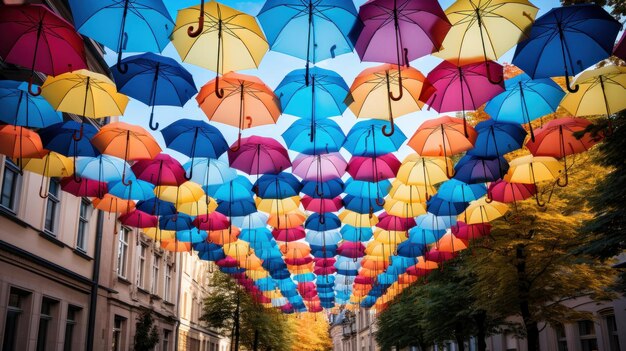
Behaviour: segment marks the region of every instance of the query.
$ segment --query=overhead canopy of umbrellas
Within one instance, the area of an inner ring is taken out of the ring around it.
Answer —
[[[616,42],[620,24],[598,5],[580,5],[555,8],[536,18],[540,10],[527,0],[458,0],[444,11],[437,2],[421,0],[370,0],[357,9],[351,1],[267,0],[256,17],[213,1],[180,10],[174,20],[161,0],[99,2],[69,0],[73,24],[41,5],[8,5],[0,8],[0,58],[27,71],[25,82],[0,80],[0,151],[21,169],[41,175],[40,196],[46,198],[51,177],[62,178],[61,189],[75,196],[91,198],[96,209],[118,215],[120,224],[137,229],[171,252],[194,252],[234,277],[257,301],[287,313],[314,312],[340,305],[382,308],[405,288],[469,247],[472,241],[490,234],[490,224],[527,199],[546,206],[539,189],[547,185],[567,186],[571,158],[592,148],[599,140],[576,136],[590,125],[589,117],[610,117],[626,108],[626,68],[610,64],[595,66],[612,55],[626,60],[626,38]],[[288,73],[276,87],[269,87],[259,77],[235,72],[258,68],[268,50],[303,59],[303,68]],[[88,71],[82,34],[117,52],[117,61],[108,75]],[[373,62],[349,84],[340,73],[314,65],[354,51],[362,61]],[[182,107],[193,97],[208,120],[179,119],[161,128],[154,115],[156,106]],[[130,98],[149,106],[148,126],[162,135],[163,145],[147,129],[128,123],[123,115]],[[298,118],[280,136],[256,136],[254,127],[276,123],[283,113]],[[441,114],[404,131],[395,124],[395,118],[416,119],[424,108]],[[181,62],[214,71],[215,77],[200,87]],[[426,75],[410,65],[412,61],[431,54],[443,60]],[[514,47],[513,63],[524,72],[508,77],[497,60]],[[345,131],[336,120],[348,111],[360,120]],[[230,144],[215,125],[237,127],[237,139]],[[466,114],[482,107],[489,118],[475,124]],[[181,60],[159,54],[171,42]],[[120,117],[98,129],[90,119]],[[36,84],[37,72],[47,76],[41,87]],[[565,76],[564,89],[551,78]],[[569,116],[552,118],[559,108]],[[400,151],[405,143],[415,152]]]

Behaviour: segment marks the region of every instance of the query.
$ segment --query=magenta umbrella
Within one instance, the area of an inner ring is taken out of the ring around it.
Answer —
[[[460,239],[465,240],[471,240],[478,239],[485,236],[489,235],[492,226],[488,223],[470,224],[469,225],[461,221],[457,221],[455,225],[451,227],[451,231],[454,236]]]
[[[334,198],[315,198],[310,196],[304,195],[301,200],[305,210],[318,213],[336,212],[340,210],[343,206],[343,202],[342,197],[338,196]]]
[[[271,174],[277,174],[291,167],[291,162],[287,150],[278,142],[271,138],[256,136],[241,138],[239,150],[233,151],[234,145],[228,151],[228,157],[231,167],[238,169],[250,175]]]
[[[329,154],[313,155],[302,155],[297,156],[293,163],[293,173],[304,180],[311,181],[324,182],[333,179],[341,178],[346,172],[347,163],[341,155],[340,153],[327,153]]]
[[[216,231],[228,229],[231,225],[229,219],[224,215],[216,211],[207,214],[203,214],[199,215],[193,220],[192,224],[201,230]]]
[[[407,231],[411,228],[416,226],[416,222],[414,218],[404,218],[391,215],[385,212],[378,217],[379,221],[376,225],[376,227],[389,231]]]
[[[451,26],[443,10],[437,1],[427,0],[372,0],[362,5],[359,10],[359,16],[363,24],[363,28],[358,37],[355,48],[362,61],[392,63],[397,64],[399,73],[402,65],[409,66],[409,62],[423,56],[428,55],[439,50],[443,41]],[[402,99],[402,78],[399,74],[400,95],[396,97],[389,91],[390,96],[396,101]]]
[[[614,47],[613,55],[625,61],[626,61],[626,31],[622,36],[615,48]]]
[[[440,113],[446,112],[463,111],[464,126],[465,136],[468,137],[467,126],[465,115],[465,111],[475,110],[495,96],[499,94],[505,90],[502,80],[503,74],[503,70],[502,66],[495,62],[491,61],[475,63],[459,66],[444,60],[427,75],[428,80],[437,91],[429,97],[423,97],[429,106]],[[496,81],[500,81],[500,84],[491,84],[490,79]]]
[[[272,235],[276,241],[289,242],[298,240],[303,239],[306,235],[305,231],[303,226],[296,226],[298,227],[280,229],[276,228],[272,230]]]
[[[379,180],[395,178],[398,171],[401,165],[401,163],[393,153],[387,154],[375,157],[353,156],[347,166],[347,172],[356,180],[372,182],[378,182]]]
[[[343,241],[339,246],[337,250],[337,255],[345,257],[354,258],[359,258],[365,256],[365,246],[360,242],[355,242]]]
[[[185,177],[185,171],[180,163],[172,157],[162,153],[157,155],[154,159],[142,160],[137,161],[131,168],[137,178],[151,183],[157,186],[165,185],[168,186],[178,186],[187,181]]]
[[[56,15],[43,5],[4,5],[0,9],[0,55],[4,61],[29,68],[31,72],[29,80],[29,92],[33,95],[40,95],[41,89],[33,92],[32,87],[35,71],[39,71],[47,75],[57,75],[71,71],[87,68],[85,56],[85,50],[82,37],[77,33],[73,25]]]
[[[533,184],[510,183],[501,179],[490,184],[487,193],[487,202],[495,201],[507,203],[513,203],[530,198],[537,192],[537,187]]]
[[[158,217],[139,210],[133,210],[133,211],[123,214],[117,219],[124,225],[136,228],[147,228],[156,227],[158,224]]]
[[[75,177],[66,177],[61,180],[61,186],[62,190],[71,194],[77,197],[101,197],[108,192],[108,187],[106,182],[102,182],[85,178],[81,178],[76,181]]]

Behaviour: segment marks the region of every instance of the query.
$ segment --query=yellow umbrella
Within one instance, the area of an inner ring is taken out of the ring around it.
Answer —
[[[50,152],[41,158],[26,158],[22,160],[23,169],[43,176],[40,184],[39,195],[42,198],[47,198],[49,185],[44,186],[46,179],[49,181],[50,177],[68,177],[74,173],[74,167],[72,159],[55,152]],[[17,160],[13,161],[17,164]]]
[[[445,10],[448,19],[452,25],[442,44],[442,49],[434,55],[459,65],[498,59],[521,40],[525,39],[539,9],[526,0],[458,0]]]
[[[196,202],[202,199],[205,194],[201,186],[194,182],[188,181],[178,186],[171,186],[163,185],[155,187],[154,192],[157,197],[162,200],[174,203],[177,208],[185,203]]]
[[[407,232],[401,231],[389,231],[378,228],[374,231],[374,240],[381,243],[386,244],[398,244],[406,240],[407,240]]]
[[[388,257],[394,254],[397,246],[396,244],[386,244],[375,241],[371,241],[367,246],[365,251],[368,255],[384,257]]]
[[[507,204],[496,201],[487,202],[486,196],[481,198],[471,202],[464,212],[458,216],[458,219],[463,221],[467,224],[483,224],[487,222],[490,222],[505,215],[510,210]]]
[[[425,194],[423,195],[428,199],[430,196],[429,189],[434,185],[448,180],[453,175],[448,175],[446,170],[453,170],[453,165],[451,159],[446,157],[422,157],[416,154],[410,154],[403,162],[397,174],[397,179],[408,185],[420,185],[424,187]]]
[[[527,155],[512,160],[509,164],[510,168],[504,178],[506,182],[513,183],[534,184],[535,186],[540,182],[557,180],[557,184],[564,185],[560,183],[558,179],[565,170],[563,165],[556,158],[545,156],[537,156]],[[545,203],[541,202],[539,198],[539,190],[535,194],[537,204],[541,207],[545,206]]]
[[[420,202],[415,202],[411,203],[398,200],[394,199],[387,199],[383,207],[388,214],[399,217],[406,218],[410,218],[419,216],[426,213],[425,204]]]
[[[626,71],[626,67],[610,65],[582,72],[573,82],[580,87],[576,93],[567,93],[561,102],[561,106],[575,116],[611,115],[626,109]]]
[[[275,299],[283,297],[279,290],[271,290],[267,291],[264,291],[262,292],[264,296],[271,299]]]
[[[216,201],[212,198],[206,195],[202,195],[200,199],[196,201],[190,202],[180,203],[177,207],[178,212],[184,213],[194,217],[200,215],[212,213],[218,206]]]
[[[258,269],[254,269],[256,270],[246,270],[245,275],[249,278],[256,281],[257,280],[265,278],[269,276],[269,274],[267,271]]]
[[[231,243],[225,243],[223,246],[224,253],[228,256],[238,259],[242,258],[246,256],[250,253],[250,248],[249,243],[241,240],[236,241]]]
[[[143,229],[143,233],[150,238],[156,241],[165,240],[171,240],[176,238],[176,231],[164,230],[161,229],[157,227],[149,227],[151,228],[147,228]]]
[[[226,72],[246,69],[257,68],[269,47],[263,32],[254,17],[213,1],[207,4],[196,5],[179,11],[171,37],[172,42],[183,61],[209,69],[217,73],[217,79],[215,79],[215,90],[218,97],[223,98],[223,91],[219,87],[219,76]]]
[[[431,195],[436,193],[436,189],[432,186],[425,187],[417,185],[408,185],[404,183],[401,180],[397,179],[392,182],[392,186],[389,194],[390,198],[401,201],[406,202],[412,203],[419,202],[424,202],[424,204],[427,200],[426,193]]]
[[[349,210],[343,210],[338,216],[344,225],[345,224],[350,225],[354,227],[372,227],[378,223],[378,217],[374,215],[367,214],[362,214]]]
[[[258,210],[264,212],[269,213],[275,215],[280,215],[294,211],[298,209],[300,204],[300,196],[294,196],[289,198],[281,199],[263,199],[258,197],[254,199]]]

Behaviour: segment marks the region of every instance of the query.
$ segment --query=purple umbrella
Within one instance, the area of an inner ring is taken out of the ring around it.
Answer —
[[[427,101],[428,105],[440,113],[456,111],[463,111],[464,127],[466,137],[468,136],[467,131],[467,124],[465,118],[465,111],[474,110],[505,90],[502,82],[503,68],[498,63],[491,61],[468,64],[461,66],[457,66],[447,61],[443,61],[428,74],[427,78],[437,91]],[[498,84],[492,84],[489,79],[501,82]]]
[[[269,174],[277,174],[292,166],[291,164],[287,150],[279,143],[275,140],[270,138],[255,136],[241,139],[240,144],[240,148],[233,152],[232,148],[228,150],[228,157],[231,167],[238,169],[250,175]]]
[[[455,166],[455,174],[453,178],[468,184],[475,184],[495,181],[502,178],[507,173],[509,166],[506,160],[502,156],[490,158],[481,157],[472,155],[465,155]]]
[[[300,155],[293,161],[293,173],[307,181],[312,181],[323,182],[334,179],[341,178],[346,172],[347,163],[339,153],[328,153],[330,154],[314,155]]]
[[[409,62],[423,56],[428,55],[439,50],[443,41],[451,26],[443,10],[437,1],[425,0],[373,0],[361,5],[359,12],[359,16],[364,26],[357,40],[355,48],[362,61],[396,63],[398,68],[402,65],[409,66]],[[397,98],[390,93],[390,96],[396,101],[402,99],[402,79],[399,75],[400,94]]]

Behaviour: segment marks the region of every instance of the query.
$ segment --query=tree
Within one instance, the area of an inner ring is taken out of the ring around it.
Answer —
[[[432,344],[432,340],[426,339],[425,330],[425,320],[418,306],[416,306],[414,296],[409,292],[418,286],[414,285],[406,290],[399,296],[382,312],[378,316],[377,325],[378,327],[375,336],[377,343],[383,351],[387,351],[397,346],[403,348],[411,346],[419,346],[422,351],[426,350],[427,346]]]
[[[287,322],[291,331],[292,343],[291,351],[323,351],[332,349],[332,342],[329,333],[329,325],[326,319],[319,316],[308,313],[300,315],[287,315]]]
[[[152,350],[158,344],[159,340],[158,328],[154,324],[154,320],[152,315],[152,311],[148,310],[144,310],[137,318],[136,327],[136,331],[134,339],[134,351],[147,351]]]

